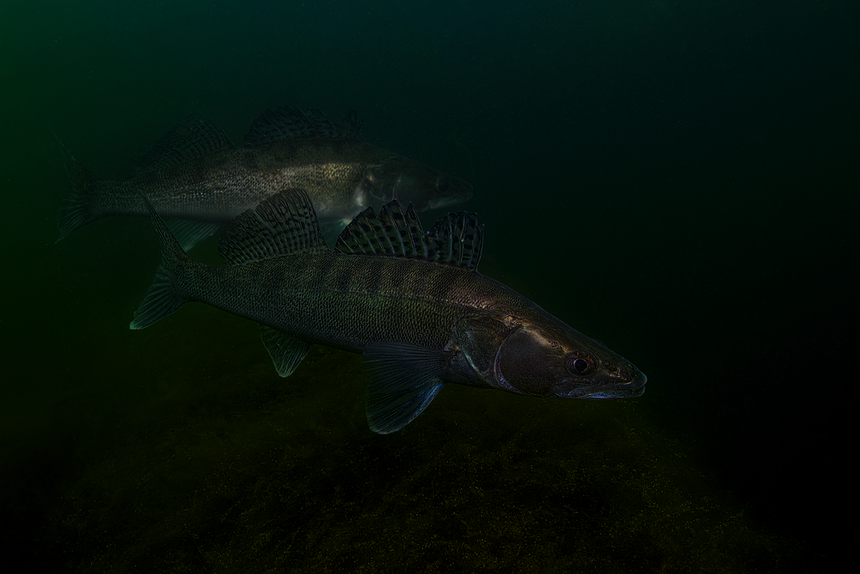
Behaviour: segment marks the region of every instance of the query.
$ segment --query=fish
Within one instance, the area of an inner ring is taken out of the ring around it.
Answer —
[[[282,189],[300,187],[311,197],[321,224],[332,238],[367,205],[381,205],[393,199],[412,203],[418,211],[447,207],[472,198],[472,186],[463,180],[358,139],[361,124],[354,109],[339,123],[330,122],[319,109],[304,110],[287,106],[268,110],[253,122],[240,148],[234,145],[219,125],[193,113],[162,138],[142,157],[132,178],[124,181],[101,180],[87,169],[59,142],[71,190],[58,208],[59,241],[85,224],[110,215],[148,215],[140,194],[146,195],[162,216],[176,219],[170,225],[186,250],[215,232],[222,225]]]
[[[143,329],[194,300],[258,322],[262,339],[280,376],[287,377],[296,369],[313,343],[363,355],[362,365],[369,381],[365,392],[367,421],[371,430],[384,435],[400,430],[424,411],[445,384],[457,384],[539,397],[602,399],[638,397],[644,393],[647,377],[631,363],[596,340],[583,335],[514,290],[478,271],[485,231],[474,213],[450,213],[425,232],[411,204],[404,210],[398,200],[385,203],[378,213],[372,206],[365,209],[339,234],[333,250],[326,246],[309,196],[299,188],[281,191],[233,220],[220,234],[219,253],[226,266],[210,266],[187,256],[151,204],[147,202],[159,239],[162,257],[153,281],[130,323],[130,329]]]

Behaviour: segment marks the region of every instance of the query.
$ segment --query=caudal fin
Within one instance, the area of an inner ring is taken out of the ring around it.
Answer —
[[[62,201],[58,213],[58,225],[60,234],[57,241],[64,238],[77,228],[100,217],[91,212],[87,199],[91,191],[101,180],[76,160],[72,154],[67,150],[58,137],[54,134],[60,147],[67,174],[71,187],[69,194]]]
[[[143,300],[134,314],[134,320],[129,324],[130,329],[138,330],[147,327],[162,318],[171,314],[182,306],[188,299],[182,295],[177,286],[177,279],[189,265],[198,264],[187,256],[178,242],[159,215],[155,211],[147,197],[141,195],[150,213],[160,241],[162,256],[161,262],[156,270],[155,276]]]

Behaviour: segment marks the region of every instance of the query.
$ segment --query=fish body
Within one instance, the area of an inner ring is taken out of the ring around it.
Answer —
[[[72,192],[62,203],[58,218],[61,238],[88,222],[110,215],[146,215],[147,211],[140,197],[145,194],[160,214],[187,222],[177,230],[185,249],[212,232],[215,228],[258,204],[281,189],[300,187],[306,190],[322,223],[336,232],[368,205],[380,205],[395,198],[412,203],[420,210],[446,206],[471,198],[471,186],[464,181],[357,139],[360,124],[353,111],[339,124],[330,123],[319,110],[302,111],[294,108],[279,108],[265,113],[253,123],[242,148],[234,146],[221,128],[204,118],[191,115],[160,140],[143,159],[135,177],[125,181],[109,181],[98,179],[64,150],[67,172],[72,183]]]
[[[477,272],[484,232],[469,213],[450,214],[425,234],[412,208],[403,211],[396,199],[385,205],[380,213],[369,207],[340,233],[335,251],[325,246],[308,197],[299,190],[285,190],[237,218],[221,235],[220,253],[229,266],[213,268],[188,257],[155,215],[162,246],[163,262],[130,327],[144,328],[189,301],[201,301],[260,323],[264,341],[282,377],[291,374],[313,342],[362,354],[370,380],[367,393],[367,417],[372,430],[382,433],[397,431],[419,415],[447,382],[543,397],[574,398],[617,398],[641,396],[647,379],[636,367],[600,343],[581,334],[507,286]]]

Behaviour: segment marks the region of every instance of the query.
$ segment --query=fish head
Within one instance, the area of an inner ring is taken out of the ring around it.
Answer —
[[[388,202],[396,198],[403,206],[411,203],[416,211],[422,211],[450,206],[472,198],[472,186],[463,180],[402,157],[392,155],[382,162],[368,168],[362,185],[366,194],[372,199]]]
[[[604,399],[638,397],[644,393],[647,377],[631,363],[599,342],[578,332],[554,317],[547,315],[526,317],[509,315],[491,325],[484,321],[475,330],[463,325],[460,329],[461,349],[471,367],[485,383],[495,388],[521,394],[543,397],[593,399]]]

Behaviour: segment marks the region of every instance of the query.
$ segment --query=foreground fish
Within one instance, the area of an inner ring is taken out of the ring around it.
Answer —
[[[396,199],[413,203],[418,210],[448,206],[469,199],[472,187],[466,182],[357,139],[360,125],[354,110],[338,125],[332,123],[318,110],[302,111],[294,108],[283,107],[267,112],[254,121],[242,147],[235,147],[221,128],[206,119],[190,115],[172,131],[159,140],[143,160],[136,176],[128,181],[107,181],[97,178],[64,150],[64,157],[73,192],[61,203],[58,218],[61,239],[82,225],[108,215],[146,215],[147,211],[140,197],[141,192],[147,196],[161,215],[183,220],[180,224],[171,226],[186,249],[215,231],[218,225],[230,220],[282,189],[301,186],[310,196],[321,222],[335,234],[366,206]]]
[[[285,190],[238,217],[221,234],[220,252],[228,267],[207,266],[188,257],[153,210],[162,250],[162,263],[130,327],[143,329],[190,301],[201,301],[260,323],[262,338],[281,376],[289,376],[306,354],[310,344],[319,343],[363,355],[370,380],[366,395],[366,413],[371,430],[385,434],[401,429],[423,411],[446,382],[543,397],[576,398],[631,398],[643,394],[646,377],[635,366],[593,339],[585,337],[520,294],[476,271],[482,248],[483,230],[469,213],[450,214],[425,234],[411,206],[404,213],[396,200],[386,205],[379,214],[369,207],[339,234],[336,251],[325,247],[310,201],[302,190]]]

